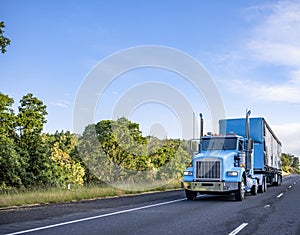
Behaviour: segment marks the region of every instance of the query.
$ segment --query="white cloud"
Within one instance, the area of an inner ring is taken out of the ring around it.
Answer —
[[[280,140],[284,140],[282,150],[282,152],[293,154],[297,156],[300,156],[300,147],[299,143],[300,131],[300,123],[285,123],[287,124],[277,125],[272,125],[272,127],[273,131],[279,135],[278,137]]]
[[[246,107],[250,107],[253,111],[253,115],[257,114],[266,118],[274,132],[282,142],[283,145],[282,152],[290,153],[300,157],[300,147],[299,143],[300,131],[300,124],[299,120],[300,114],[300,10],[300,1],[271,1],[269,5],[261,5],[248,9],[243,15],[248,21],[243,31],[244,35],[237,35],[237,40],[234,47],[225,54],[218,55],[217,61],[219,68],[222,73],[219,77],[218,81],[225,90],[224,95],[227,105],[227,112],[234,115],[240,110]]]
[[[251,95],[255,100],[276,101],[294,103],[300,103],[300,2],[296,1],[279,1],[268,5],[258,6],[247,9],[247,17],[251,20],[252,26],[247,37],[243,42],[243,46],[237,53],[241,56],[230,56],[230,59],[241,65],[244,69],[241,75],[235,75],[239,79],[230,79],[230,83],[226,82],[227,87],[233,92]],[[276,82],[272,80],[272,74],[275,70],[268,73],[267,78],[260,74],[255,78],[252,71],[259,72],[265,65],[272,66],[278,70],[278,67],[284,68],[287,72],[282,73],[282,78]],[[251,77],[246,73],[251,69]],[[229,63],[229,68],[232,68]]]
[[[300,65],[300,47],[293,45],[289,45],[285,43],[277,43],[269,41],[262,40],[262,41],[257,40],[253,40],[248,43],[248,50],[250,50],[252,54],[256,59],[260,60],[264,60],[264,62],[271,63],[295,67],[299,67]],[[299,37],[300,39],[300,35],[299,33]]]
[[[261,20],[251,31],[250,36],[246,45],[247,49],[251,55],[255,57],[255,59],[269,63],[275,63],[295,67],[299,70],[300,64],[300,2],[296,1],[279,1],[277,3],[260,7],[259,12],[256,8],[256,12],[260,13],[256,16]]]
[[[295,103],[300,103],[300,77],[295,77],[283,84],[273,85],[268,84],[264,82],[253,81],[249,80],[231,80],[229,89],[237,93],[243,94],[247,94],[257,100],[272,101],[284,102]]]
[[[68,108],[70,103],[69,101],[63,100],[59,100],[59,101],[51,103],[54,107],[55,106],[63,108]]]

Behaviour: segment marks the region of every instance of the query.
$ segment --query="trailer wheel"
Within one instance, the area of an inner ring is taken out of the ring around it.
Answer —
[[[282,183],[282,175],[279,176],[280,180],[280,184],[279,185],[283,184]]]
[[[197,192],[193,191],[192,191],[185,189],[186,198],[189,200],[196,200],[197,194]]]
[[[273,183],[273,185],[278,186],[280,186],[282,182],[282,176],[278,174],[274,175],[276,176],[276,182]]]
[[[277,186],[280,186],[282,183],[282,175],[279,175],[278,173],[277,182]]]
[[[238,190],[235,191],[235,200],[238,201],[242,201],[244,199],[245,195],[245,188],[244,177],[241,182],[238,183]]]
[[[265,177],[263,177],[263,191],[266,192],[267,192],[267,178]]]

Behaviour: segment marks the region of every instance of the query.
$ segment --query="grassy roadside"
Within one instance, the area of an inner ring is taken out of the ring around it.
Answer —
[[[0,193],[0,209],[11,207],[34,205],[54,203],[72,202],[84,200],[90,200],[100,198],[121,196],[126,195],[149,192],[154,191],[163,191],[171,189],[176,189],[180,188],[180,180],[170,182],[163,186],[154,188],[154,186],[152,190],[138,190],[140,191],[132,190],[134,191],[123,190],[107,186],[88,186],[77,188],[72,188],[69,190],[65,189],[51,188],[41,188],[26,190],[19,190],[9,191],[5,193]],[[138,188],[148,188],[144,185],[139,185]],[[288,175],[292,172],[284,172],[283,170],[283,175]],[[162,185],[160,182],[158,185]]]
[[[295,167],[285,166],[283,168],[283,174],[289,175],[290,174],[300,174],[300,169]]]
[[[0,194],[0,208],[14,207],[32,205],[55,203],[72,202],[84,200],[89,200],[99,198],[119,196],[154,191],[164,191],[169,189],[173,189],[180,188],[180,181],[173,181],[164,186],[159,187],[152,190],[147,190],[133,191],[123,190],[107,186],[89,186],[78,188],[71,188],[70,190],[66,189],[48,188],[41,189],[41,188],[22,191],[12,191]],[[142,186],[139,187],[142,188]]]

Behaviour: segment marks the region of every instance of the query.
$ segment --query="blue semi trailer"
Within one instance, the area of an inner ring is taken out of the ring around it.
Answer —
[[[246,192],[250,192],[253,195],[267,191],[267,184],[280,185],[282,181],[281,158],[281,143],[275,135],[267,123],[264,118],[249,118],[250,111],[246,113],[246,118],[234,119],[225,119],[219,121],[219,135],[214,135],[210,133],[203,135],[203,119],[200,113],[201,123],[201,138],[198,140],[191,140],[191,146],[193,153],[193,157],[192,161],[184,173],[182,185],[185,190],[187,199],[191,200],[195,200],[198,193],[203,194],[234,194],[237,201],[243,201]]]

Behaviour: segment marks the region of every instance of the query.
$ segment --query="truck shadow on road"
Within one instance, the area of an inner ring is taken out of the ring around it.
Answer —
[[[235,201],[234,195],[233,194],[231,195],[198,195],[195,201],[211,201],[218,202],[231,201]]]

